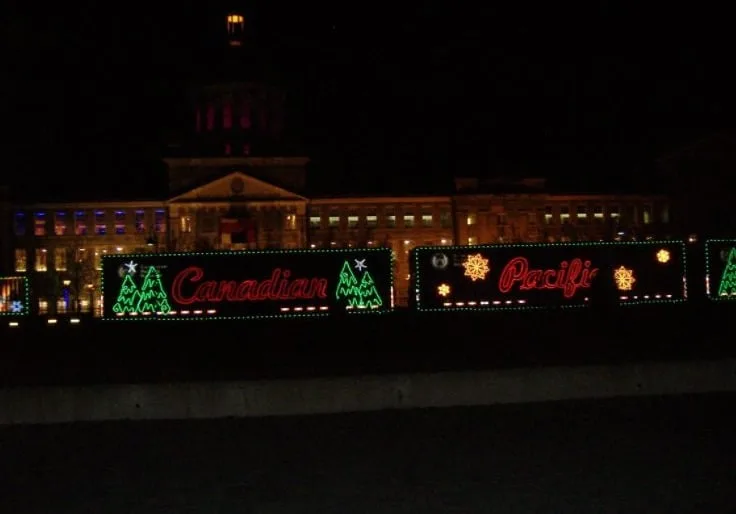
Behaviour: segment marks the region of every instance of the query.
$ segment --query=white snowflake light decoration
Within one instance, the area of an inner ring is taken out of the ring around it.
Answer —
[[[11,303],[10,310],[14,313],[19,313],[23,311],[24,310],[23,303],[20,301],[14,301]]]
[[[489,259],[484,258],[480,253],[473,255],[469,255],[462,265],[465,269],[464,275],[468,277],[473,281],[485,279],[487,274],[490,272]]]

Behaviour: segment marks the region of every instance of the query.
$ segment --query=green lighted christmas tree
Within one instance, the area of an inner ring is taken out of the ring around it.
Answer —
[[[366,268],[365,259],[356,259],[356,263],[355,267],[362,276],[360,282],[350,265],[349,261],[345,261],[341,270],[336,290],[336,296],[337,300],[342,300],[348,307],[357,308],[376,308],[381,306],[383,302],[372,277]]]
[[[382,300],[378,292],[373,279],[369,272],[365,271],[362,278],[360,286],[360,306],[370,308],[376,308],[382,306]]]
[[[357,279],[348,261],[345,261],[339,276],[339,280],[336,291],[336,299],[345,301],[349,305],[354,306],[360,303],[360,290]]]
[[[172,310],[168,300],[168,296],[164,289],[161,279],[161,274],[155,266],[149,266],[140,291],[140,299],[137,305],[136,311],[140,313],[146,312],[150,312],[159,313],[157,312],[168,313]]]
[[[116,313],[130,313],[137,312],[137,308],[140,298],[140,293],[137,286],[133,280],[131,274],[126,273],[118,295],[117,300],[112,309]]]
[[[718,296],[732,296],[736,295],[736,248],[732,248],[729,253],[724,271],[723,272],[719,286]]]

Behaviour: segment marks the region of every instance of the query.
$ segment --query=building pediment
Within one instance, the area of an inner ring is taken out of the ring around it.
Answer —
[[[214,201],[251,200],[260,201],[277,200],[304,201],[306,198],[293,192],[240,172],[234,172],[193,188],[170,199],[169,202],[191,202]]]

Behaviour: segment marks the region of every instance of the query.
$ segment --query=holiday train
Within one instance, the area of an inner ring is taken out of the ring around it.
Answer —
[[[692,297],[687,285],[705,274],[705,296],[715,301],[736,299],[736,239],[707,240],[704,245],[685,244],[681,241],[597,242],[417,247],[411,251],[411,278],[395,287],[409,287],[410,309],[421,312],[537,310],[552,308],[579,308],[602,304],[628,306],[687,302]],[[103,257],[102,278],[104,299],[103,320],[226,320],[298,317],[326,317],[331,315],[387,313],[393,311],[395,294],[393,257],[389,249],[359,249],[301,250],[274,250],[231,252],[112,255]],[[32,295],[25,277],[0,277],[0,315],[16,319],[31,313]],[[688,262],[703,261],[698,270],[688,269]]]

